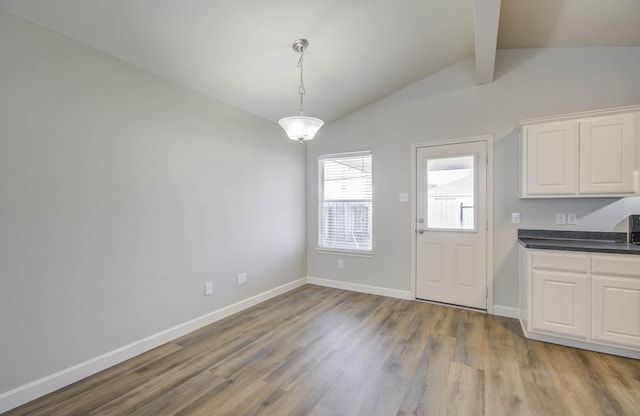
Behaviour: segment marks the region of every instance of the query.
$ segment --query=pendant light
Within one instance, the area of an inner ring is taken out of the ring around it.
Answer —
[[[300,72],[300,85],[298,90],[300,106],[298,116],[285,117],[279,120],[279,124],[285,131],[291,140],[296,140],[300,143],[313,139],[315,135],[324,123],[322,120],[312,117],[304,116],[303,103],[303,99],[305,92],[303,77],[303,62],[304,52],[310,43],[305,39],[297,39],[292,46],[294,51],[300,54],[298,65]]]

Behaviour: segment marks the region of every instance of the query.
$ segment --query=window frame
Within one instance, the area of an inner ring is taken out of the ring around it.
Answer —
[[[373,201],[373,155],[371,150],[348,152],[318,155],[317,159],[318,181],[318,201],[317,205],[318,209],[317,216],[317,232],[316,251],[320,253],[331,254],[338,254],[347,256],[366,257],[372,257],[374,252],[374,224]],[[371,221],[370,225],[371,235],[371,249],[354,249],[338,248],[321,246],[322,228],[322,220],[324,212],[323,208],[324,198],[324,170],[322,162],[326,160],[355,157],[368,156],[371,158],[371,183],[372,193],[370,202],[371,204]]]

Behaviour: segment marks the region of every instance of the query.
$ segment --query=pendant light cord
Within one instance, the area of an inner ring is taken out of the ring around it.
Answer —
[[[299,107],[300,116],[303,116],[303,98],[305,94],[305,89],[303,79],[303,64],[304,50],[303,48],[300,52],[300,57],[298,62],[298,66],[300,70],[300,84],[299,88],[298,93],[300,97],[300,109]]]

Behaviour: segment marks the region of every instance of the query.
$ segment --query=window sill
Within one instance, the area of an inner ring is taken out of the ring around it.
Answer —
[[[336,249],[332,249],[316,247],[315,249],[318,254],[340,255],[343,256],[362,257],[369,258],[373,257],[374,253],[373,251],[360,251],[354,250]]]

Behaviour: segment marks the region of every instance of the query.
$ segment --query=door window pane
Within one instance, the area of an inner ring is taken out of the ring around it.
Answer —
[[[475,166],[475,155],[470,155],[453,157],[426,159],[425,181],[427,188],[425,193],[426,197],[425,205],[427,212],[427,229],[460,229],[471,230],[475,229],[475,210],[474,206],[475,182],[474,170]]]

